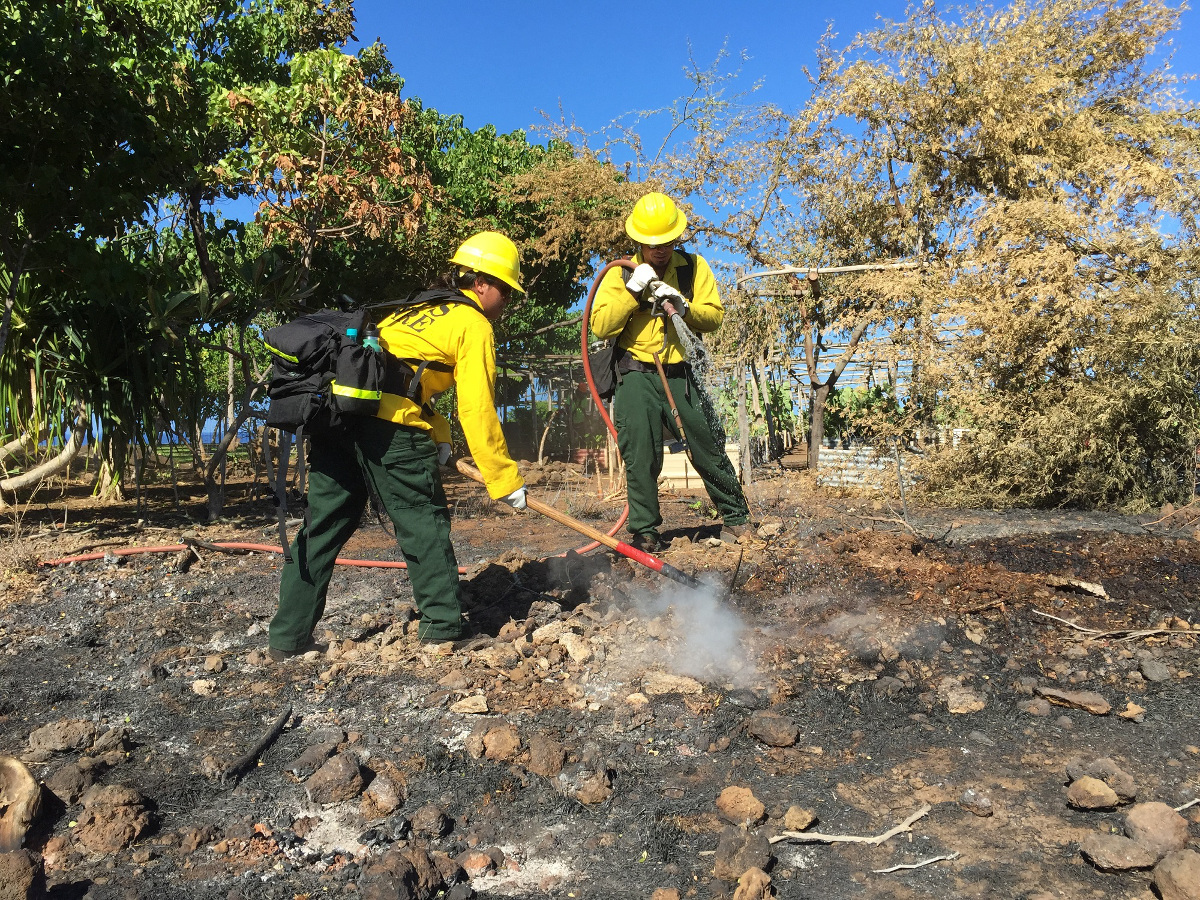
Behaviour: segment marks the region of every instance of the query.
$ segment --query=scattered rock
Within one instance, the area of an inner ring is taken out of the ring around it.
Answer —
[[[765,818],[765,805],[755,797],[751,789],[737,786],[731,786],[722,790],[716,801],[716,805],[722,816],[728,821],[736,825],[753,825],[761,823]]]
[[[435,839],[449,833],[453,826],[452,820],[438,807],[432,804],[426,804],[415,811],[411,818],[411,826],[414,833],[420,836]]]
[[[759,868],[750,868],[738,878],[738,885],[733,896],[733,900],[767,900],[775,895],[771,887],[771,877]]]
[[[776,537],[783,531],[783,526],[782,522],[774,521],[768,521],[759,526],[757,533],[758,537],[765,539]]]
[[[301,755],[287,765],[286,770],[300,778],[306,778],[315,772],[337,751],[341,738],[337,740],[311,745],[304,750]]]
[[[658,696],[675,693],[687,695],[692,695],[702,693],[703,687],[701,683],[695,679],[688,676],[679,676],[659,671],[646,673],[642,685],[643,693],[649,696]]]
[[[213,825],[205,825],[189,829],[184,832],[180,841],[180,849],[185,853],[192,853],[201,847],[216,842],[220,836],[218,831]]]
[[[983,710],[986,706],[986,699],[979,693],[964,686],[959,678],[948,676],[939,683],[937,693],[938,697],[946,706],[949,712],[956,714],[968,714]]]
[[[203,697],[211,696],[215,692],[216,686],[216,681],[209,679],[197,679],[192,682],[191,687],[194,693]]]
[[[1158,858],[1158,853],[1127,837],[1113,834],[1090,834],[1080,844],[1081,854],[1099,868],[1106,871],[1121,871],[1146,868],[1154,865]]]
[[[1059,705],[1083,710],[1095,715],[1107,715],[1111,710],[1111,704],[1101,695],[1095,692],[1085,691],[1066,691],[1058,689],[1039,686],[1036,690],[1039,694],[1050,702]]]
[[[86,772],[74,763],[67,763],[53,771],[45,780],[45,786],[66,805],[73,805],[94,782],[94,777],[90,771]]]
[[[798,739],[800,730],[796,723],[788,717],[766,711],[753,714],[747,722],[747,733],[769,746],[778,747],[789,747],[795,744]]]
[[[606,801],[613,793],[611,777],[606,770],[597,771],[584,764],[577,764],[563,770],[557,777],[556,782],[561,793],[586,805],[592,805]]]
[[[557,776],[562,770],[566,757],[565,749],[560,743],[544,735],[535,733],[528,739],[529,759],[526,767],[532,772],[543,777],[552,778]]]
[[[1189,836],[1187,820],[1168,805],[1162,802],[1138,803],[1132,807],[1126,817],[1124,829],[1126,835],[1155,852],[1160,858],[1171,852],[1184,849],[1187,844]]]
[[[45,896],[44,874],[42,859],[30,851],[19,849],[0,853],[0,900],[34,900]]]
[[[1050,717],[1052,708],[1049,702],[1043,698],[1038,698],[1021,704],[1021,709],[1031,715],[1042,717]]]
[[[743,828],[730,826],[723,830],[716,850],[714,866],[714,877],[726,880],[736,880],[749,869],[756,868],[765,871],[770,868],[774,858],[766,834],[751,832]]]
[[[1111,788],[1122,802],[1128,802],[1136,798],[1136,786],[1132,777],[1127,773],[1113,760],[1106,757],[1088,759],[1076,757],[1067,764],[1067,775],[1073,781],[1088,776],[1100,779]]]
[[[1116,807],[1120,801],[1116,793],[1105,782],[1091,776],[1082,776],[1071,784],[1067,793],[1067,800],[1070,805],[1078,809],[1097,810],[1111,809]]]
[[[815,814],[809,810],[796,805],[791,805],[785,814],[783,821],[784,829],[791,831],[803,831],[811,826],[815,823],[817,818]]]
[[[384,818],[402,806],[405,799],[404,791],[399,782],[387,774],[378,774],[370,783],[363,795],[362,808],[362,814],[365,819],[372,820]]]
[[[566,627],[564,623],[560,621],[553,621],[534,630],[531,636],[534,646],[548,644],[557,642],[564,632]]]
[[[130,845],[147,830],[153,820],[145,799],[135,788],[120,785],[90,787],[82,799],[84,812],[73,832],[74,839],[89,851],[95,853],[114,853]]]
[[[1140,706],[1132,701],[1128,701],[1126,709],[1118,713],[1119,716],[1128,720],[1140,723],[1144,721],[1144,715],[1147,709]]]
[[[450,706],[450,711],[459,714],[483,714],[489,711],[488,703],[486,696],[480,695],[474,695],[456,702]]]
[[[474,878],[493,873],[496,869],[495,863],[489,854],[480,850],[468,850],[456,857],[455,861],[466,873],[469,877]]]
[[[97,735],[96,725],[86,720],[65,720],[41,727],[30,733],[28,741],[29,749],[34,752],[48,752],[52,753],[86,749],[92,747]]]
[[[365,865],[357,885],[363,900],[417,900],[417,891],[418,878],[416,870],[406,855],[401,850],[390,850],[381,857]]]
[[[320,767],[305,783],[305,790],[312,803],[327,804],[348,801],[358,797],[363,790],[365,784],[358,762],[348,754],[340,753],[333,756]]]
[[[564,632],[557,642],[566,650],[573,662],[582,664],[592,657],[592,649],[586,638],[572,632]]]
[[[973,788],[968,788],[960,797],[958,801],[959,805],[973,814],[980,817],[991,817],[994,813],[994,806],[991,799]]]
[[[1159,683],[1171,680],[1172,674],[1169,668],[1161,662],[1151,657],[1140,660],[1139,669],[1143,677],[1150,682]]]
[[[214,674],[222,672],[226,667],[223,658],[218,655],[209,655],[204,662],[204,667],[205,671]]]
[[[1152,875],[1153,883],[1158,890],[1162,900],[1200,900],[1200,854],[1192,850],[1184,850],[1172,852],[1165,856],[1155,868]]]
[[[520,751],[521,743],[519,734],[515,726],[506,723],[489,729],[483,737],[484,754],[486,758],[494,761],[507,762],[512,761]]]
[[[674,888],[669,888],[661,887],[656,889],[652,894],[650,900],[680,900],[680,894],[678,890]]]

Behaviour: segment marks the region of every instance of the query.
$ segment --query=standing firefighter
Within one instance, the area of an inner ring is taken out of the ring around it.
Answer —
[[[686,217],[665,194],[654,192],[641,197],[624,225],[627,235],[640,246],[635,256],[636,270],[613,268],[605,277],[595,297],[589,328],[597,339],[618,338],[617,350],[619,381],[615,394],[615,419],[621,456],[625,462],[630,512],[627,526],[634,546],[652,553],[660,547],[657,528],[662,522],[656,485],[663,466],[663,425],[678,439],[682,438],[654,358],[657,352],[686,436],[690,457],[724,522],[721,538],[732,543],[748,532],[748,508],[736,474],[716,435],[721,433],[697,384],[675,328],[661,306],[663,299],[672,304],[693,332],[708,333],[720,327],[724,314],[712,270],[701,256],[674,249],[686,226]]]
[[[270,625],[270,655],[276,662],[310,649],[313,631],[323,612],[336,556],[357,527],[371,492],[378,496],[395,527],[420,615],[418,638],[425,643],[455,640],[463,635],[456,557],[450,541],[450,515],[438,467],[450,457],[450,425],[431,408],[436,396],[457,384],[459,418],[469,449],[484,476],[490,496],[522,511],[526,504],[524,482],[508,452],[494,403],[495,349],[492,322],[500,316],[513,289],[521,291],[518,249],[506,236],[486,231],[464,241],[450,261],[455,267],[445,287],[424,292],[379,324],[381,348],[416,371],[419,384],[385,383],[377,417],[362,417],[343,433],[312,435],[309,484],[309,518],[291,546],[292,558],[283,569],[278,610]]]

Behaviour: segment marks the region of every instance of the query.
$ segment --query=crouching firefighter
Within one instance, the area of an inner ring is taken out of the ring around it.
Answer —
[[[269,654],[276,662],[314,648],[312,634],[323,613],[336,556],[357,527],[371,492],[378,496],[394,526],[420,614],[418,637],[423,643],[456,640],[465,634],[459,595],[458,565],[450,538],[451,518],[439,470],[450,459],[450,425],[431,408],[437,395],[457,384],[458,414],[469,450],[485,479],[490,496],[522,511],[526,504],[524,482],[508,451],[495,406],[495,347],[492,323],[502,313],[513,289],[522,292],[518,249],[505,235],[484,231],[463,242],[450,261],[454,268],[441,285],[409,299],[379,324],[380,349],[403,362],[403,366],[387,365],[379,411],[374,417],[363,416],[343,431],[311,434],[308,517],[291,546],[291,558],[283,568],[278,609],[269,626]]]
[[[667,195],[655,192],[639,198],[625,224],[626,235],[637,245],[634,271],[614,266],[605,276],[594,299],[589,328],[595,339],[616,339],[618,383],[614,395],[614,423],[618,432],[618,446],[626,468],[629,515],[627,526],[633,546],[652,553],[660,549],[658,526],[662,523],[657,484],[663,465],[663,426],[678,440],[685,438],[690,457],[724,523],[720,539],[732,543],[749,534],[749,511],[738,478],[725,452],[723,431],[704,391],[699,388],[676,329],[661,304],[667,299],[692,332],[707,333],[718,329],[725,315],[712,270],[702,256],[675,248],[688,220]]]

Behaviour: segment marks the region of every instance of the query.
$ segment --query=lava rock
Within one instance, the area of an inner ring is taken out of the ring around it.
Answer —
[[[1080,850],[1083,856],[1092,862],[1096,867],[1105,871],[1121,871],[1148,868],[1154,865],[1158,858],[1158,854],[1149,848],[1127,837],[1111,834],[1090,834],[1080,844]]]
[[[1153,882],[1163,900],[1200,900],[1200,854],[1190,850],[1179,850],[1166,855],[1153,871]]]
[[[798,725],[790,718],[767,711],[763,711],[750,716],[747,722],[747,732],[763,743],[775,747],[789,747],[795,744],[798,739],[800,732]]]
[[[45,780],[45,786],[66,805],[73,805],[95,781],[91,771],[86,772],[74,763],[68,763],[54,770]]]
[[[299,756],[286,766],[286,770],[300,778],[307,778],[317,771],[337,750],[340,740],[309,745]]]
[[[1059,705],[1083,710],[1095,715],[1107,715],[1111,710],[1111,705],[1108,700],[1096,692],[1084,691],[1066,691],[1054,688],[1038,687],[1037,692],[1050,702]]]
[[[714,866],[714,876],[724,880],[736,880],[749,869],[756,868],[766,871],[770,868],[774,860],[769,841],[766,835],[731,826],[723,830],[716,851]]]
[[[324,763],[306,782],[304,786],[310,800],[315,803],[322,804],[342,802],[354,799],[362,793],[365,783],[358,762],[347,754],[337,754]]]
[[[527,768],[532,772],[543,777],[554,778],[561,772],[566,759],[566,753],[562,744],[542,734],[532,734],[528,740],[529,758]]]
[[[1159,683],[1171,680],[1172,676],[1170,669],[1165,665],[1159,661],[1151,657],[1140,660],[1139,669],[1142,675],[1148,682]]]
[[[817,818],[815,814],[809,810],[797,805],[791,805],[784,816],[783,822],[784,828],[790,831],[803,831],[811,826],[815,823]]]
[[[558,788],[563,795],[586,805],[592,805],[606,801],[613,793],[611,778],[607,770],[595,770],[584,764],[577,764],[561,771],[556,780]]]
[[[1109,786],[1099,779],[1089,776],[1083,776],[1071,784],[1067,793],[1067,800],[1070,805],[1078,809],[1095,810],[1113,809],[1119,804],[1119,797]]]
[[[735,825],[753,825],[761,823],[765,818],[765,805],[755,797],[751,789],[745,787],[731,786],[722,790],[716,801],[716,805],[719,811],[724,818]]]
[[[973,788],[968,788],[960,797],[958,801],[960,806],[978,817],[991,817],[994,813],[994,805],[991,799]]]
[[[418,878],[416,870],[411,862],[403,852],[398,850],[390,850],[378,859],[364,866],[357,885],[363,900],[418,900],[417,890]]]
[[[1075,758],[1067,764],[1067,775],[1073,781],[1088,776],[1100,779],[1111,788],[1122,802],[1128,802],[1136,798],[1136,786],[1132,777],[1123,770],[1111,758],[1104,757],[1089,760],[1082,758]]]
[[[774,896],[771,886],[771,877],[759,868],[751,868],[738,877],[738,885],[733,896],[733,900],[767,900]]]
[[[365,820],[372,820],[385,818],[403,805],[405,798],[404,791],[400,783],[387,774],[378,774],[371,782],[364,793],[362,803],[362,814]]]
[[[1131,808],[1125,820],[1124,829],[1126,835],[1154,851],[1160,858],[1171,852],[1186,848],[1189,836],[1187,820],[1167,804],[1161,802],[1139,803]]]
[[[410,822],[412,830],[415,834],[429,838],[438,838],[448,833],[453,828],[453,822],[440,808],[431,804],[426,804],[418,809],[412,816]]]
[[[133,843],[150,827],[153,819],[146,800],[135,788],[121,785],[92,786],[83,796],[84,813],[73,833],[74,839],[89,851],[95,853],[114,853]]]
[[[45,896],[44,870],[41,857],[27,850],[19,849],[0,853],[0,900],[36,900]]]
[[[521,742],[519,734],[515,726],[506,723],[488,730],[483,737],[484,754],[489,760],[507,762],[513,760],[520,751]]]
[[[63,720],[37,729],[30,734],[28,740],[29,750],[35,753],[42,752],[52,753],[87,749],[93,745],[97,736],[96,726],[88,720]]]

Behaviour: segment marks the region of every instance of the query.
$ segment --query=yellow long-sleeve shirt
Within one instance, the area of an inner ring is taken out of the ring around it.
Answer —
[[[619,346],[630,350],[635,359],[652,364],[654,352],[660,351],[662,363],[668,364],[685,361],[687,357],[671,322],[661,317],[654,316],[639,306],[639,300],[626,287],[620,269],[614,268],[606,274],[594,299],[589,326],[592,338],[609,339],[622,335]],[[711,268],[699,254],[692,255],[694,269],[693,292],[684,321],[693,332],[704,333],[715,331],[723,321],[724,311]],[[679,289],[677,269],[686,262],[679,252],[674,252],[662,281]],[[643,261],[640,250],[633,258],[638,265]],[[650,295],[648,290],[643,292],[648,300]],[[664,351],[664,330],[666,334],[666,346]]]
[[[495,407],[495,340],[492,325],[477,306],[478,297],[467,289],[462,292],[472,303],[447,302],[401,309],[380,323],[380,343],[384,350],[400,358],[440,363],[452,371],[439,371],[428,367],[422,374],[417,401],[395,394],[383,393],[378,418],[430,431],[436,442],[450,442],[450,425],[441,415],[427,415],[421,407],[457,383],[458,415],[471,455],[484,478],[490,496],[498,500],[523,486],[524,482],[510,456]]]

